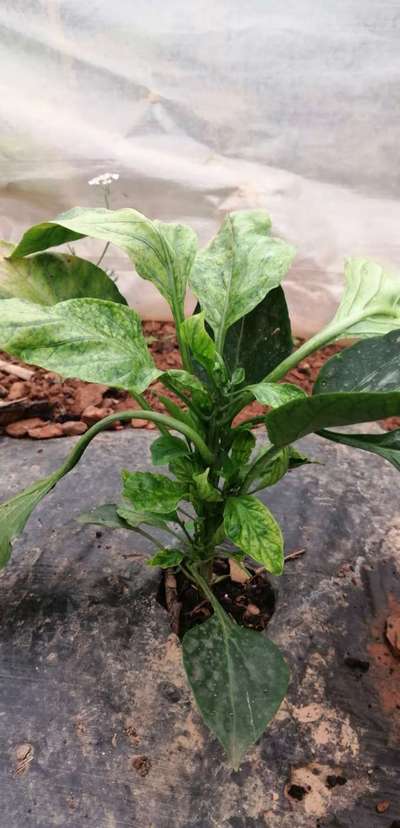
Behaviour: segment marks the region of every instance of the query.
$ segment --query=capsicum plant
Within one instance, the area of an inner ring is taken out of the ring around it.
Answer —
[[[182,647],[185,670],[201,714],[224,747],[233,766],[237,769],[246,750],[259,738],[286,695],[289,672],[281,651],[265,635],[238,625],[214,597],[214,558],[232,557],[241,565],[248,559],[278,577],[284,568],[284,540],[276,518],[256,495],[307,461],[292,444],[309,433],[378,454],[400,469],[400,430],[372,435],[337,432],[331,428],[400,415],[400,279],[368,259],[350,258],[345,265],[346,291],[330,324],[294,351],[285,294],[280,286],[295,254],[291,245],[272,236],[270,219],[261,209],[228,214],[216,236],[204,249],[199,249],[195,233],[189,227],[150,219],[133,209],[114,210],[76,208],[51,221],[31,227],[16,246],[3,245],[0,275],[0,348],[13,356],[63,375],[128,390],[142,409],[119,412],[94,425],[77,441],[62,467],[0,506],[0,560],[3,567],[10,557],[11,541],[22,531],[34,507],[80,459],[91,440],[114,421],[138,418],[153,421],[161,433],[150,448],[155,466],[166,465],[168,474],[122,471],[122,497],[116,504],[103,504],[81,520],[144,534],[153,541],[156,550],[149,564],[182,571],[212,605],[213,616],[184,634]],[[42,251],[86,236],[119,246],[127,254],[139,275],[155,285],[172,309],[183,368],[158,371],[148,350],[136,311],[128,306],[115,285],[100,268],[78,257]],[[353,338],[358,341],[324,364],[310,397],[295,385],[281,381],[307,354],[340,338]],[[154,412],[142,393],[156,380],[176,395],[182,405],[163,397],[167,413]],[[237,423],[236,416],[254,399],[266,406],[265,415]],[[185,319],[184,302],[188,286],[199,302],[194,314]],[[267,442],[257,446],[252,429],[256,422],[266,425]]]

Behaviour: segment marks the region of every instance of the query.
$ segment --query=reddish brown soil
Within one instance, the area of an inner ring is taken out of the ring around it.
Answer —
[[[74,379],[61,380],[57,374],[22,364],[5,354],[0,354],[0,358],[10,365],[30,368],[32,373],[26,380],[0,368],[0,427],[10,436],[43,439],[83,433],[92,424],[108,414],[129,409],[137,409],[138,405],[126,392],[100,385],[90,384]],[[144,322],[145,335],[153,338],[150,347],[157,366],[163,370],[180,366],[180,357],[177,347],[174,325],[169,322]],[[322,349],[301,362],[298,367],[290,372],[285,379],[299,385],[309,393],[323,363],[342,348],[339,343]],[[174,399],[173,395],[163,387],[161,383],[157,382],[144,394],[155,410],[163,411],[164,407],[156,394],[160,394]],[[253,403],[239,416],[239,420],[263,413],[265,409],[258,403]],[[385,428],[392,429],[400,426],[400,418],[392,418],[382,423]],[[140,419],[132,421],[132,427],[154,428],[153,424]],[[113,427],[117,429],[126,426],[116,422]]]

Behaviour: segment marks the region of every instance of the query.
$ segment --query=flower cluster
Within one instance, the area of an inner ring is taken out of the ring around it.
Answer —
[[[102,187],[108,186],[114,181],[118,180],[120,176],[118,173],[105,173],[93,178],[88,181],[89,186],[104,186]]]

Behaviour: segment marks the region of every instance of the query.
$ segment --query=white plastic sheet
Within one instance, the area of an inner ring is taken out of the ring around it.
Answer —
[[[2,124],[0,136],[0,234],[6,240],[17,240],[27,226],[73,206],[102,204],[99,190],[86,184],[89,178],[107,170],[121,173],[113,189],[112,207],[134,206],[150,216],[192,223],[203,243],[212,235],[226,210],[264,206],[272,216],[275,232],[294,242],[299,254],[285,284],[297,333],[310,334],[332,315],[341,289],[344,256],[351,254],[369,255],[394,264],[399,261],[400,206],[398,201],[400,126],[398,115],[400,14],[396,0],[286,0],[195,0],[113,0],[4,0],[0,5],[1,72],[0,77]],[[105,263],[118,274],[120,287],[144,316],[163,318],[168,311],[151,286],[132,274],[127,257],[113,249]],[[76,249],[96,253],[100,246],[83,242]]]

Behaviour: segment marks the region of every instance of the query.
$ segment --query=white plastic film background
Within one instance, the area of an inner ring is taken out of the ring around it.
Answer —
[[[400,7],[396,0],[248,0],[166,0],[5,0],[0,4],[1,94],[0,165],[1,185],[0,232],[3,239],[16,241],[28,225],[76,205],[102,205],[100,188],[88,187],[87,179],[106,171],[120,172],[120,179],[112,188],[112,207],[133,206],[150,216],[192,223],[203,243],[212,235],[227,210],[262,206],[271,214],[275,231],[295,244],[299,255],[285,283],[296,332],[310,334],[332,315],[341,289],[344,256],[352,254],[367,255],[396,264],[399,260],[400,215],[399,188]],[[127,258],[113,248],[104,263],[118,274],[120,287],[144,316],[163,318],[168,310],[151,286],[132,273]],[[83,241],[78,250],[96,253],[100,245]]]

